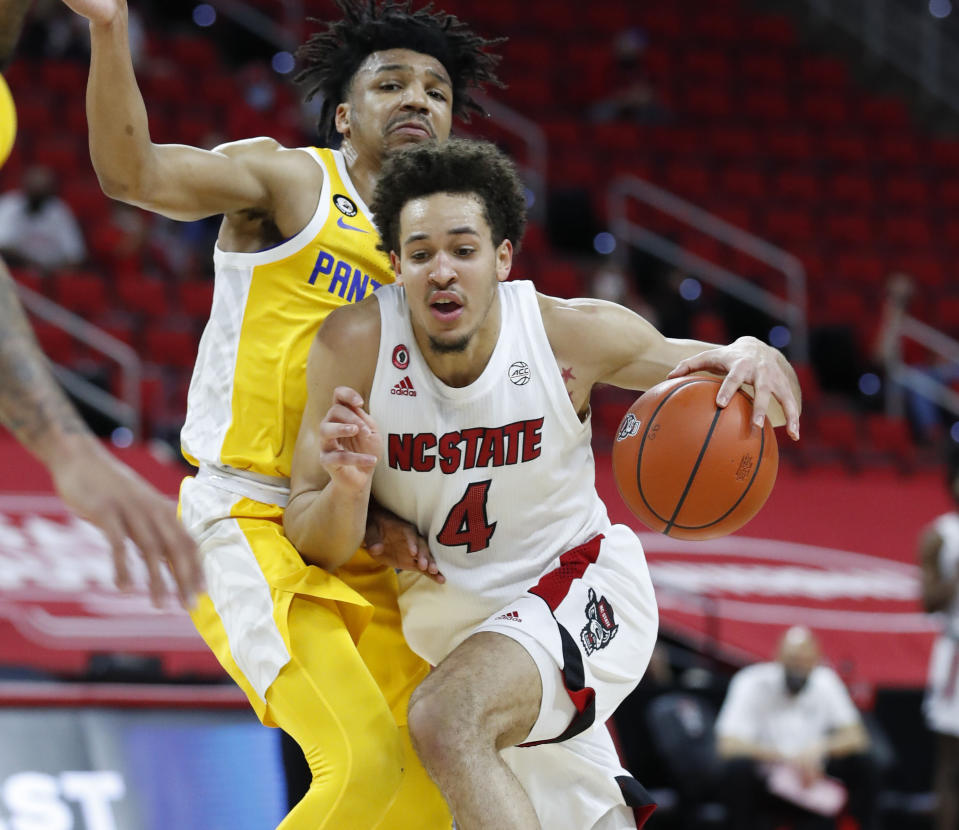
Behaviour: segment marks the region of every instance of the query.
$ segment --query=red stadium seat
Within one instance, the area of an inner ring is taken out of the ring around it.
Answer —
[[[765,218],[765,232],[774,241],[787,247],[792,244],[797,243],[803,244],[811,242],[816,238],[817,234],[811,211],[800,209],[778,208],[771,208],[766,211]]]
[[[695,201],[700,201],[710,196],[713,187],[710,169],[705,165],[692,162],[674,162],[666,166],[666,181],[669,188],[674,190],[686,198]]]
[[[754,160],[760,151],[760,147],[756,132],[746,127],[720,126],[707,131],[708,137],[707,146],[718,156],[724,158],[734,158]]]
[[[110,307],[110,301],[104,280],[97,272],[65,269],[58,272],[55,277],[53,297],[55,301],[69,310],[84,317],[89,318],[104,313]]]
[[[720,191],[725,195],[753,200],[765,199],[772,195],[763,173],[755,167],[730,167],[723,170],[720,177]]]
[[[929,288],[938,289],[944,287],[946,280],[946,269],[941,259],[936,256],[920,252],[912,255],[904,255],[893,258],[892,264],[895,269],[904,271],[912,275],[920,284]]]
[[[789,76],[789,70],[785,57],[777,52],[763,52],[751,50],[747,50],[739,58],[739,73],[745,81],[750,83],[761,82],[781,86],[785,84]]]
[[[802,169],[784,168],[774,177],[772,194],[786,200],[799,202],[805,204],[815,202],[821,198],[822,186],[816,173]]]
[[[866,245],[874,240],[874,233],[872,224],[867,215],[860,213],[852,213],[844,211],[826,213],[823,219],[826,236],[832,242],[841,244]]]
[[[799,76],[804,85],[808,87],[815,87],[838,90],[847,86],[849,78],[846,64],[841,60],[833,56],[805,56],[799,60]]]
[[[139,279],[125,279],[117,283],[116,288],[120,309],[127,311],[138,312],[151,317],[158,318],[165,317],[169,312],[169,304],[167,288],[166,284],[161,281],[147,278]]]
[[[833,203],[870,207],[875,203],[876,195],[872,180],[868,175],[857,173],[841,173],[828,180],[828,196]]]
[[[944,207],[953,208],[959,207],[959,178],[947,178],[939,180],[936,190],[936,198]]]
[[[835,263],[835,273],[838,278],[863,285],[874,286],[881,285],[887,273],[886,265],[881,256],[857,248],[851,251],[844,251],[837,256]]]
[[[769,155],[777,159],[798,162],[808,162],[815,157],[814,143],[808,130],[804,128],[775,128],[766,132],[763,141],[763,150]]]
[[[903,174],[889,177],[885,180],[883,187],[883,196],[885,202],[898,206],[908,206],[920,208],[930,204],[932,196],[930,187],[925,179],[915,174]]]
[[[177,285],[177,309],[191,317],[204,320],[209,316],[212,304],[213,292],[213,281],[191,281]],[[524,249],[528,239],[524,239]]]
[[[797,38],[796,30],[792,21],[784,15],[774,14],[764,14],[749,18],[746,23],[748,35],[752,41],[765,47],[776,47],[782,49],[789,49],[795,46]]]
[[[866,95],[859,98],[859,118],[867,124],[878,127],[904,128],[910,125],[909,113],[903,100],[899,97]]]
[[[681,107],[686,112],[698,118],[709,119],[728,119],[733,115],[735,106],[728,87],[715,83],[705,84],[698,80],[687,87],[682,97]]]
[[[908,166],[914,166],[924,163],[924,158],[928,152],[917,137],[908,131],[897,130],[883,133],[874,140],[875,154],[880,161],[890,164]]]
[[[888,243],[909,248],[925,249],[932,243],[933,233],[928,220],[921,216],[912,214],[887,215],[881,222],[881,231],[883,239]]]
[[[33,327],[34,333],[45,355],[51,362],[63,365],[70,365],[79,351],[71,335],[61,328],[42,321],[33,321]]]
[[[837,92],[826,92],[818,90],[804,94],[800,102],[799,111],[803,118],[815,125],[829,125],[836,126],[845,124],[849,117],[849,105],[845,96]]]
[[[780,122],[788,120],[793,114],[793,108],[785,91],[779,88],[772,87],[763,89],[750,89],[746,91],[738,105],[747,117],[757,120],[773,122]]]
[[[903,471],[910,471],[916,466],[917,452],[905,419],[878,413],[871,413],[866,416],[866,439],[870,448],[894,463]]]
[[[959,140],[951,139],[933,138],[930,143],[930,153],[932,161],[941,168],[946,168],[952,170],[959,170]]]
[[[827,156],[836,161],[848,163],[860,163],[868,160],[870,151],[867,139],[860,133],[845,130],[834,132],[826,132],[819,139],[821,148]]]
[[[692,49],[685,54],[683,61],[683,72],[694,81],[700,83],[708,82],[713,83],[722,83],[728,80],[732,74],[732,68],[729,58],[725,52],[717,49]]]
[[[184,368],[191,368],[195,362],[198,342],[198,338],[191,330],[183,329],[151,328],[146,331],[144,341],[144,351],[146,359],[158,365],[166,365]]]

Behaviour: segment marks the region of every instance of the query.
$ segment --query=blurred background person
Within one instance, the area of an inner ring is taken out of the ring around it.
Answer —
[[[843,782],[849,792],[849,807],[863,830],[878,830],[878,768],[870,754],[870,741],[860,715],[839,676],[830,668],[820,663],[820,646],[811,631],[804,627],[791,627],[780,640],[775,661],[755,664],[739,671],[733,678],[716,722],[717,752],[725,762],[726,794],[731,830],[756,830],[762,820],[785,815],[805,830],[836,828],[835,817],[824,816],[772,794],[769,785],[776,766],[785,766],[796,772],[802,789],[810,789],[826,775]],[[803,800],[803,793],[797,792],[798,800]]]
[[[924,713],[928,726],[936,736],[936,758],[933,784],[937,800],[935,823],[936,830],[959,830],[959,510],[953,510],[935,520],[920,536],[918,556],[921,570],[921,600],[926,612],[942,614],[942,630],[934,645],[930,660],[928,687],[924,705]],[[953,445],[947,459],[947,485],[950,493],[959,503],[959,448]]]
[[[0,250],[12,265],[26,264],[49,270],[81,263],[86,257],[86,248],[80,227],[70,207],[57,195],[58,183],[54,171],[44,166],[34,166],[25,171],[21,188],[0,196]]]

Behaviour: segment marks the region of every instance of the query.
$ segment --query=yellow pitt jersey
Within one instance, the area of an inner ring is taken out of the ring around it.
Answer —
[[[211,315],[203,333],[189,391],[187,415],[181,438],[184,455],[191,463],[227,466],[267,476],[289,478],[293,450],[306,398],[306,359],[317,328],[335,307],[361,300],[381,284],[394,280],[388,257],[376,248],[379,240],[368,209],[349,178],[342,153],[330,149],[304,148],[324,169],[324,183],[315,214],[301,233],[272,248],[251,254],[214,250],[215,282]]]

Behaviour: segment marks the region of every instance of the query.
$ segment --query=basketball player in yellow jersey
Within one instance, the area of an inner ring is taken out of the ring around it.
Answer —
[[[118,588],[129,585],[126,538],[134,540],[147,566],[153,603],[161,605],[167,592],[162,575],[164,561],[169,566],[182,602],[187,606],[203,583],[194,543],[175,521],[172,502],[109,453],[92,433],[58,385],[25,317],[12,276],[0,257],[0,423],[48,469],[58,494],[69,508],[104,532],[112,549]],[[0,0],[0,71],[11,59],[30,0]],[[0,74],[0,167],[7,160],[16,136],[16,114],[13,98],[4,79]]]
[[[74,10],[90,19],[92,53],[87,105],[92,161],[107,195],[183,221],[224,213],[214,257],[216,280],[211,317],[201,340],[182,438],[185,456],[200,468],[181,488],[182,520],[200,545],[208,591],[193,614],[195,624],[266,724],[280,726],[299,743],[314,774],[309,792],[280,825],[283,830],[447,829],[452,825],[448,810],[409,746],[405,721],[408,696],[429,669],[401,640],[393,564],[437,572],[409,526],[381,514],[366,539],[392,541],[397,553],[388,563],[361,550],[335,575],[306,562],[283,535],[282,514],[287,499],[291,458],[306,395],[305,362],[316,329],[333,307],[359,301],[392,277],[387,259],[376,250],[377,237],[366,206],[385,154],[410,143],[447,139],[453,115],[475,107],[468,88],[494,79],[495,59],[484,51],[489,43],[443,12],[411,11],[406,3],[337,0],[345,17],[311,39],[301,51],[301,80],[324,98],[320,133],[343,138],[341,150],[287,149],[266,137],[237,142],[207,151],[181,145],[154,145],[130,60],[125,0],[66,0]]]

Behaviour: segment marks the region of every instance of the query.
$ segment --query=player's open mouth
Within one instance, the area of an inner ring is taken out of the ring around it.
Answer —
[[[452,297],[447,293],[442,296],[434,296],[430,302],[430,307],[431,311],[436,318],[443,321],[448,321],[456,319],[462,312],[463,307],[461,302],[457,299]]]

